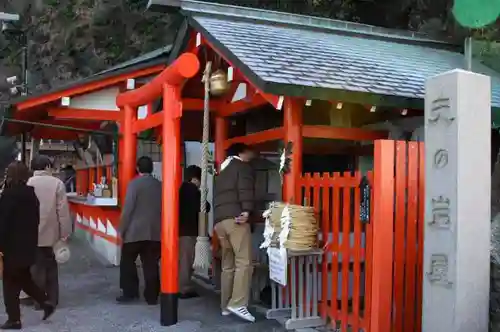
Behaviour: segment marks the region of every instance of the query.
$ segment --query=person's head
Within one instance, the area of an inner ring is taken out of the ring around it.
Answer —
[[[28,167],[23,163],[19,161],[14,161],[6,168],[5,187],[9,187],[21,185],[25,185],[30,177],[30,173]]]
[[[243,143],[237,143],[233,144],[227,149],[227,153],[228,157],[234,156],[239,157],[242,161],[247,162],[248,162],[254,157],[254,153],[250,147]]]
[[[152,174],[153,170],[153,162],[151,158],[146,156],[143,156],[139,158],[137,162],[137,172],[142,175],[148,175]]]
[[[184,177],[186,182],[190,182],[194,184],[198,187],[200,187],[201,183],[201,175],[202,171],[201,168],[195,165],[190,165],[192,166],[187,167],[185,171],[185,175]]]
[[[34,171],[43,171],[52,169],[53,165],[51,160],[48,156],[44,155],[36,155],[31,162],[31,169]]]

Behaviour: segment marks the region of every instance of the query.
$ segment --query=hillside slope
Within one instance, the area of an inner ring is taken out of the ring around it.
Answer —
[[[46,90],[65,81],[85,77],[120,62],[124,61],[172,42],[180,17],[145,12],[147,0],[0,0],[0,11],[22,13],[22,27],[27,31],[29,50],[30,90]],[[5,77],[20,73],[21,58],[20,54],[21,44],[3,34],[0,38],[0,91],[5,92]]]

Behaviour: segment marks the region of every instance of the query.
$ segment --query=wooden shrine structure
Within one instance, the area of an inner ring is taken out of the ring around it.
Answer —
[[[118,206],[128,183],[135,175],[138,134],[151,129],[162,146],[163,215],[162,224],[161,293],[161,319],[163,326],[177,323],[178,263],[178,190],[181,180],[181,142],[188,136],[200,139],[203,98],[202,70],[208,60],[227,76],[232,88],[223,96],[212,98],[210,102],[212,138],[215,144],[215,164],[220,165],[225,158],[225,149],[237,141],[254,146],[259,152],[275,152],[280,142],[292,142],[291,171],[285,176],[282,201],[300,203],[306,202],[315,207],[321,222],[323,243],[326,251],[321,264],[321,294],[317,299],[323,319],[345,331],[349,328],[373,332],[401,331],[420,331],[422,262],[423,174],[423,143],[406,141],[411,137],[400,134],[395,138],[393,129],[372,125],[412,118],[413,124],[410,133],[422,125],[424,85],[425,78],[462,66],[464,61],[460,46],[411,32],[402,32],[345,22],[195,1],[150,0],[150,9],[165,12],[180,12],[185,18],[167,60],[147,72],[151,77],[141,85],[127,90],[127,81],[138,73],[118,76],[110,84],[121,87],[116,97],[113,111],[97,113],[58,105],[68,92],[59,92],[14,103],[13,119],[59,123],[61,117],[107,120],[119,123]],[[372,204],[367,219],[360,216],[360,183],[365,176],[371,185]],[[500,78],[494,71],[475,63],[476,70],[493,77],[492,107],[500,107]],[[306,168],[312,156],[334,156],[328,161]],[[138,108],[160,102],[161,108],[148,107],[146,117],[138,118]],[[11,133],[26,130],[25,124],[12,122]],[[361,170],[364,157],[373,158],[373,164]],[[76,97],[89,91],[79,88],[72,91]],[[344,156],[349,156],[348,162],[336,163]],[[54,127],[47,136],[58,131]]]

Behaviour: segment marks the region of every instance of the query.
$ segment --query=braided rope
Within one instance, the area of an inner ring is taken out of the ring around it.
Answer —
[[[200,189],[201,193],[200,210],[202,213],[206,213],[207,189],[207,174],[209,154],[209,116],[210,82],[211,62],[207,61],[203,79],[205,92],[204,99],[203,127],[202,142],[202,146],[201,167],[202,171],[201,178],[201,184]],[[200,236],[204,236],[206,234],[199,234]]]
[[[209,268],[211,263],[211,243],[208,237],[206,212],[207,190],[207,175],[209,151],[208,152],[209,142],[209,108],[210,80],[211,62],[207,62],[203,78],[204,86],[205,90],[204,103],[203,126],[201,166],[202,172],[200,189],[201,193],[200,207],[199,232],[195,247],[195,255],[193,265],[194,270],[204,270]]]
[[[4,192],[2,191],[4,190],[6,186],[7,176],[7,167],[4,172],[4,176],[1,184],[0,185],[0,192]]]

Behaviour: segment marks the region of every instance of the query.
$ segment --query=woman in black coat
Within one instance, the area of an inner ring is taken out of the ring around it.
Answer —
[[[3,257],[3,290],[4,300],[8,321],[0,327],[4,330],[17,330],[22,329],[20,313],[19,295],[22,290],[38,302],[44,312],[43,320],[51,316],[56,308],[47,302],[47,296],[40,288],[36,286],[31,276],[30,267],[35,263],[35,256],[38,244],[39,208],[39,203],[33,187],[26,185],[29,175],[29,170],[23,163],[15,161],[7,167],[4,188],[0,198],[0,252]]]

